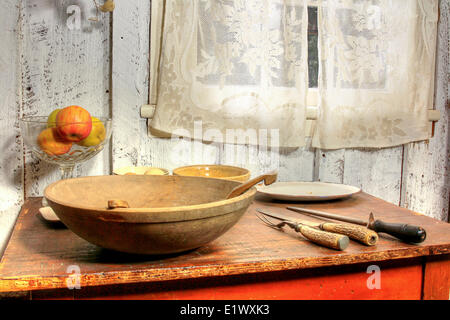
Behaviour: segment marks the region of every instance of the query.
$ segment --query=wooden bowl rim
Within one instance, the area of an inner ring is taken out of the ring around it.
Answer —
[[[253,197],[257,191],[255,187],[253,187],[241,195],[233,198],[221,200],[200,204],[183,206],[148,208],[126,208],[106,209],[106,202],[104,208],[88,206],[77,206],[54,198],[49,194],[56,185],[63,183],[68,180],[59,180],[47,186],[44,191],[44,196],[50,201],[69,208],[87,211],[92,211],[101,214],[126,214],[122,216],[127,222],[132,222],[134,216],[129,214],[135,214],[139,215],[145,213],[165,213],[198,212],[202,210],[220,207],[237,203],[242,202],[247,199]],[[173,178],[175,176],[153,175],[103,175],[101,176],[96,176],[80,177],[69,179],[70,180],[88,180],[100,177],[115,177],[111,179],[132,179],[138,177],[137,179],[147,179],[157,177]],[[192,217],[188,217],[184,216],[184,219],[177,219],[177,217],[165,217],[169,218],[166,222],[191,220],[222,215],[230,212],[221,213],[204,216],[201,214],[193,214]],[[222,183],[224,179],[206,177],[188,176],[176,176],[177,178],[188,179],[210,179],[219,181]],[[238,184],[240,183],[236,181],[228,180]],[[125,178],[117,178],[119,177],[127,177]]]
[[[177,173],[177,171],[185,169],[194,168],[205,167],[226,168],[237,169],[237,170],[242,172],[242,174],[230,176],[218,177],[208,177],[211,178],[226,179],[230,179],[242,177],[246,176],[250,174],[250,172],[248,169],[236,166],[227,165],[213,164],[198,164],[196,165],[191,165],[179,167],[173,170],[173,175],[182,176],[182,174]],[[197,176],[200,177],[205,177],[203,176]]]

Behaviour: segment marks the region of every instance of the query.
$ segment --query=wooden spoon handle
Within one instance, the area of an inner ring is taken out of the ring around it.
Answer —
[[[265,185],[269,185],[275,182],[277,178],[277,171],[273,171],[266,174],[261,175],[250,180],[238,186],[231,190],[231,192],[227,195],[226,199],[229,199],[240,195],[258,183],[264,180]]]

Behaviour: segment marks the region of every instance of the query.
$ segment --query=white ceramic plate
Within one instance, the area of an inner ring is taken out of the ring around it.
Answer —
[[[361,189],[353,186],[338,184],[319,182],[277,182],[267,186],[261,185],[256,186],[258,192],[271,198],[279,200],[302,201],[319,201],[337,199],[346,198],[361,191]]]

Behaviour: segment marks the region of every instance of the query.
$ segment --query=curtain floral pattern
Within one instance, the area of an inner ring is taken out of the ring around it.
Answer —
[[[227,130],[279,130],[279,147],[299,147],[305,144],[305,113],[308,90],[308,4],[318,7],[319,53],[319,113],[312,141],[312,147],[327,149],[358,147],[388,147],[429,138],[429,123],[426,110],[433,106],[434,70],[438,8],[438,0],[166,0],[152,1],[152,30],[150,104],[157,106],[149,127],[167,135],[183,128],[183,135],[193,139],[195,123],[201,123],[202,131],[211,130],[217,134],[208,134],[209,140],[222,142]]]
[[[157,107],[150,125],[155,129],[169,134],[181,128],[192,138],[193,123],[200,120],[203,130],[216,130],[224,137],[227,129],[246,130],[279,130],[280,146],[294,147],[303,145],[307,82],[307,51],[306,39],[307,18],[306,1],[298,0],[190,0],[165,0],[159,11],[152,13],[152,18],[161,21],[160,52],[152,51],[152,56],[159,58],[157,78],[152,85],[158,89],[152,91],[151,98]]]
[[[369,1],[353,0],[318,0],[318,17],[320,64],[319,79],[320,114],[313,139],[313,146],[326,149],[332,149],[354,147],[388,147],[429,138],[429,122],[427,116],[427,109],[432,108],[433,100],[434,64],[435,55],[438,2],[433,0],[373,0]]]

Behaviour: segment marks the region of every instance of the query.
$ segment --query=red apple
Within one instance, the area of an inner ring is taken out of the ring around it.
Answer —
[[[66,153],[70,150],[72,146],[72,142],[66,141],[61,138],[58,133],[56,128],[46,128],[38,135],[37,142],[39,146],[43,151],[49,155],[61,155]]]
[[[79,106],[69,106],[62,109],[57,113],[56,118],[56,127],[60,137],[67,141],[78,142],[88,137],[91,131],[92,127],[92,121],[91,116],[88,111],[83,108]]]

